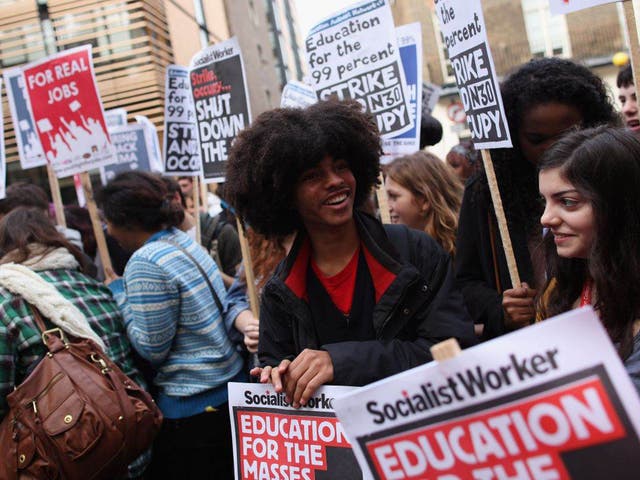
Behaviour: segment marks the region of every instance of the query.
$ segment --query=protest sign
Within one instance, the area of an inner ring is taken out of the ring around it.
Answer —
[[[305,407],[294,409],[286,401],[284,394],[276,394],[272,385],[249,383],[228,383],[228,391],[234,453],[235,480],[289,479],[306,480],[338,479],[343,480],[360,480],[362,476],[351,447],[334,413],[333,404],[335,397],[353,391],[351,387],[324,386],[318,389]]]
[[[139,124],[131,124],[119,127],[113,127],[110,131],[111,141],[116,152],[117,162],[101,167],[101,173],[102,183],[105,184],[112,180],[117,174],[127,171],[151,171],[148,146],[143,126]]]
[[[382,137],[392,137],[411,129],[410,101],[397,43],[393,19],[387,0],[375,0],[362,2],[342,10],[314,27],[305,40],[305,52],[313,87],[322,101],[335,94],[340,99],[353,99],[359,101],[367,111],[374,115]]]
[[[26,96],[26,89],[21,69],[17,68],[4,71],[3,75],[6,87],[8,102],[14,127],[21,167],[24,170],[41,166],[46,165],[46,159],[36,132],[33,119],[28,104]]]
[[[508,148],[512,145],[494,64],[488,43],[484,19],[480,0],[436,0],[435,5],[444,44],[447,49],[462,102],[466,112],[468,125],[476,149]]]
[[[126,109],[122,108],[118,108],[116,109],[106,110],[104,113],[105,123],[108,129],[115,127],[123,126],[127,124],[127,113]]]
[[[288,81],[282,92],[280,104],[281,108],[304,108],[317,102],[317,96],[314,89],[310,86],[301,82],[295,81]]]
[[[383,138],[382,145],[384,154],[381,158],[381,163],[386,164],[398,156],[411,154],[419,150],[422,106],[422,39],[421,24],[417,22],[396,28],[397,39],[404,73],[406,79],[410,102],[409,107],[409,112],[413,122],[413,126],[410,130],[390,138]]]
[[[636,479],[640,466],[640,399],[602,325],[590,307],[562,315],[469,349],[446,361],[430,363],[378,382],[336,399],[334,403],[338,416],[351,440],[363,471],[376,479],[427,478],[441,480],[530,479]]]
[[[99,167],[113,161],[113,151],[110,143],[93,69],[90,44],[65,51],[30,64],[23,68],[27,95],[38,135],[46,158],[53,166],[58,177],[64,177]]]
[[[550,14],[564,14],[592,7],[609,3],[612,3],[618,0],[549,0]]]
[[[440,86],[432,83],[423,83],[422,88],[422,114],[424,115],[432,113],[439,99],[442,90]]]
[[[163,171],[163,163],[158,137],[157,129],[154,123],[149,120],[146,116],[136,115],[135,118],[136,122],[143,127],[143,129],[147,146],[147,150],[149,153],[149,161],[150,171],[162,173]]]
[[[250,124],[251,118],[245,73],[238,40],[234,37],[228,40],[206,48],[195,55],[191,62],[189,77],[192,96],[196,115],[198,138],[204,180],[208,183],[224,181],[227,159],[231,144],[240,131]]]
[[[166,175],[185,176],[197,176],[201,173],[200,154],[197,138],[197,128],[192,96],[190,91],[189,72],[185,66],[169,65],[166,70],[165,83],[165,119],[163,141],[163,149],[165,162],[164,171]]]

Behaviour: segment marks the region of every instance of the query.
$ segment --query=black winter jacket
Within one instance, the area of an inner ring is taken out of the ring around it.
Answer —
[[[273,276],[264,288],[261,301],[259,354],[262,364],[274,366],[286,358],[292,359],[306,348],[326,350],[331,355],[334,371],[334,384],[361,386],[425,363],[432,359],[429,348],[434,344],[451,337],[456,337],[464,348],[475,343],[472,323],[463,305],[461,295],[453,286],[454,281],[450,258],[433,239],[424,233],[397,225],[383,225],[374,218],[362,213],[356,213],[355,218],[361,241],[374,258],[386,269],[394,274],[395,278],[374,307],[372,319],[376,340],[342,342],[323,345],[318,344],[309,306],[306,301],[295,294],[285,283],[294,269],[305,235],[299,234],[290,253],[277,268]]]
[[[507,264],[492,204],[488,194],[476,191],[480,176],[467,182],[461,208],[456,243],[455,272],[457,286],[462,292],[466,306],[475,324],[484,324],[483,339],[490,339],[506,333],[501,293],[505,290],[512,288]],[[527,237],[523,227],[510,223],[509,230],[519,273],[522,281],[533,285],[533,268],[527,244]],[[495,260],[491,243],[490,221],[494,232]],[[497,275],[494,266],[494,261],[497,266]]]

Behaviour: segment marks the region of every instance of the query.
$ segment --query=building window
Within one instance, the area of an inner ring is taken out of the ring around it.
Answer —
[[[546,0],[522,0],[522,6],[525,23],[531,54],[535,57],[543,57],[558,56],[571,57],[570,45],[565,15],[550,15],[549,8],[549,2]]]

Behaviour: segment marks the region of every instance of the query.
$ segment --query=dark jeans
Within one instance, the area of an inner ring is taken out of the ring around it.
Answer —
[[[228,407],[226,402],[214,412],[207,412],[194,416],[182,419],[165,419],[160,432],[153,445],[153,458],[150,466],[145,474],[145,479],[154,480],[169,479],[198,479],[229,480],[234,478],[232,441]]]

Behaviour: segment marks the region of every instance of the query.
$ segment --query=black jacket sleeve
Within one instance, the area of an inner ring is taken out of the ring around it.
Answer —
[[[222,271],[226,274],[233,277],[237,272],[237,268],[242,261],[242,256],[238,234],[231,224],[225,224],[220,231],[218,239],[218,253],[220,260]]]
[[[286,308],[282,302],[276,301],[272,301],[274,294],[268,283],[264,290],[260,307],[259,337],[258,354],[261,366],[274,366],[279,365],[282,360],[287,359],[294,360],[297,351],[295,346],[293,325],[291,321],[291,314],[290,310]]]

